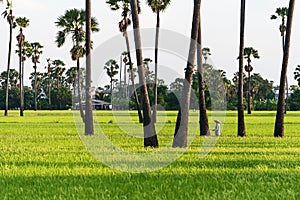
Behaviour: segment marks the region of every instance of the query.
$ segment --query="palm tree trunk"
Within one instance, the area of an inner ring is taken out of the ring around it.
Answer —
[[[250,72],[248,72],[248,76],[247,89],[247,99],[248,103],[247,101],[248,105],[248,114],[251,114],[251,103],[250,88],[250,81],[251,75],[250,77]],[[248,67],[250,65],[248,62]]]
[[[4,115],[7,116],[8,116],[9,102],[9,85],[10,69],[11,54],[12,44],[12,32],[13,26],[12,15],[12,11],[11,9],[9,14],[10,18],[10,24],[9,22],[10,26],[9,47],[8,56],[7,71],[6,88],[6,98],[5,107],[5,111]]]
[[[49,69],[48,70],[48,106],[50,111],[52,109],[51,102],[51,89],[50,74]],[[49,68],[50,68],[51,67],[47,67]]]
[[[287,109],[288,105],[287,107],[288,101],[287,103],[288,93],[288,81],[286,76],[286,94],[285,103],[285,107],[284,114],[287,114]],[[283,30],[282,35],[282,45],[283,53],[284,55],[285,41],[285,33]],[[285,26],[285,21],[283,17],[282,22],[282,26]]]
[[[129,68],[131,75],[131,79],[133,90],[135,100],[137,108],[139,119],[139,123],[143,123],[143,116],[141,110],[140,104],[137,93],[135,85],[134,76],[133,67],[130,50],[129,38],[128,37],[127,31],[125,31],[124,34],[125,37],[127,50],[129,63],[130,65],[129,64]],[[125,68],[126,70],[126,67]],[[125,80],[126,82],[126,79]]]
[[[160,13],[161,12],[157,11],[157,20],[156,31],[155,48],[155,75],[154,92],[154,98],[153,115],[153,122],[156,123],[157,119],[157,106],[158,84],[158,50],[159,40],[160,22]]]
[[[85,119],[85,135],[94,135],[94,129],[92,105],[92,97],[91,84],[92,80],[91,75],[91,17],[91,0],[86,0],[86,101],[85,114],[86,112]]]
[[[284,137],[284,101],[285,97],[286,79],[287,71],[289,56],[290,46],[291,32],[292,28],[293,16],[295,0],[290,0],[288,13],[287,22],[287,30],[285,40],[284,54],[283,58],[281,75],[280,84],[279,94],[278,101],[276,118],[274,132],[274,137]]]
[[[245,0],[241,0],[241,8],[240,35],[240,40],[239,59],[239,72],[238,91],[238,136],[243,137],[247,136],[246,135],[245,125],[244,118],[244,112],[243,93],[243,69],[244,49],[244,43],[245,23]]]
[[[21,76],[21,108],[22,112],[20,116],[21,116],[25,115],[23,114],[24,110],[24,57],[22,57],[22,61]]]
[[[205,86],[203,73],[202,50],[202,38],[201,19],[201,10],[200,12],[200,16],[198,33],[198,37],[197,54],[198,76],[199,100],[199,116],[200,132],[200,136],[208,136],[211,134],[210,133],[207,114],[206,110],[205,91]]]
[[[187,65],[185,71],[185,77],[184,86],[182,94],[182,97],[178,114],[176,124],[174,138],[172,147],[180,147],[182,148],[187,147],[187,139],[188,125],[189,117],[190,99],[191,89],[192,77],[194,70],[194,63],[196,55],[197,45],[198,34],[200,19],[200,14],[201,0],[195,0],[194,3],[193,21],[192,28],[190,45]]]
[[[84,122],[85,122],[85,118],[83,110],[82,99],[82,92],[80,78],[80,61],[78,57],[77,62],[77,77],[78,93],[78,97],[79,105],[80,115],[83,121]]]
[[[34,65],[34,74],[35,78],[34,83],[34,109],[36,112],[37,108],[37,67],[35,62]]]
[[[141,85],[141,92],[143,108],[143,114],[144,118],[143,122],[144,134],[144,146],[147,147],[158,147],[158,141],[154,124],[152,121],[151,116],[151,110],[149,97],[146,82],[145,75],[145,71],[143,63],[141,38],[139,26],[138,9],[137,0],[130,0],[130,4],[132,13],[132,18],[134,31],[134,35],[136,50],[137,65],[138,65],[139,80]]]

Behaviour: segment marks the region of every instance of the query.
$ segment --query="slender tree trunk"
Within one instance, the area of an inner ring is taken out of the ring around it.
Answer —
[[[157,119],[157,106],[158,84],[158,50],[159,40],[160,22],[160,11],[157,11],[157,20],[156,31],[155,48],[155,75],[154,92],[154,98],[153,115],[153,122],[156,123]]]
[[[35,62],[34,65],[34,77],[35,75],[34,84],[34,109],[36,112],[37,108],[37,67]]]
[[[51,88],[50,73],[50,69],[48,69],[48,106],[50,111],[52,109],[51,102]],[[47,67],[50,68],[50,67],[51,66]]]
[[[78,97],[79,105],[80,115],[83,121],[84,123],[85,121],[85,116],[83,111],[82,98],[82,91],[81,87],[80,74],[80,61],[78,57],[77,62],[77,82],[78,88],[77,86],[78,92]]]
[[[274,132],[274,137],[284,137],[284,102],[285,96],[286,80],[288,64],[289,59],[290,43],[292,27],[293,17],[294,8],[295,0],[290,0],[288,12],[287,23],[287,30],[285,40],[284,54],[283,58],[281,75],[280,84],[279,94],[278,101],[276,118]]]
[[[23,116],[24,114],[23,115],[24,111],[24,57],[22,57],[22,61],[21,76],[21,108],[22,112],[20,116]]]
[[[94,129],[92,101],[92,97],[91,84],[92,80],[91,75],[91,17],[91,0],[86,0],[86,104],[85,111],[86,115],[85,116],[85,134],[88,135],[94,135]]]
[[[119,82],[120,88],[121,90],[122,82],[122,65],[123,67],[122,54],[120,57],[120,77],[118,78],[120,78]]]
[[[111,101],[112,99],[112,94],[113,90],[112,92],[113,88],[113,79],[111,77],[110,84],[110,89]]]
[[[287,114],[288,104],[288,100],[287,102],[288,96],[288,81],[286,76],[286,94],[285,103],[285,107],[284,114]],[[282,35],[282,43],[283,53],[284,55],[285,41],[285,33],[283,30]],[[283,18],[282,26],[285,26],[285,22]]]
[[[203,73],[203,69],[202,50],[202,36],[201,17],[201,10],[200,12],[200,16],[198,33],[198,37],[197,54],[198,78],[199,98],[199,116],[200,132],[200,136],[208,136],[211,134],[210,133],[207,114],[206,110],[205,91],[205,83]]]
[[[143,122],[144,132],[144,146],[147,147],[158,147],[158,141],[154,124],[152,121],[151,116],[151,110],[149,97],[146,83],[145,74],[145,69],[143,63],[142,51],[141,34],[140,36],[139,22],[138,11],[137,0],[130,0],[130,4],[132,13],[132,18],[134,31],[134,35],[136,50],[136,54],[138,69],[140,85],[141,85],[141,92],[143,108],[143,114],[144,118]]]
[[[12,10],[10,10],[9,16],[10,16],[9,20],[10,20],[9,24],[10,26],[9,47],[8,56],[7,71],[6,88],[6,96],[5,107],[5,111],[4,115],[7,116],[8,116],[9,102],[9,85],[10,69],[11,54],[12,44],[12,31],[13,25],[12,14]]]
[[[247,101],[248,105],[248,114],[251,114],[251,102],[250,89],[251,85],[250,87],[250,81],[251,75],[250,77],[250,72],[248,72],[248,76],[247,89],[247,99],[248,103]],[[251,63],[248,63],[248,67],[250,64]]]
[[[185,71],[185,75],[184,88],[183,88],[181,101],[176,123],[174,138],[173,143],[173,147],[179,147],[183,148],[187,147],[187,141],[188,125],[189,117],[190,99],[191,89],[192,77],[194,70],[194,63],[196,55],[197,45],[198,34],[200,19],[200,14],[201,0],[195,0],[194,3],[193,21],[192,28],[190,45],[188,58],[187,65]]]
[[[240,29],[240,40],[239,59],[239,72],[238,91],[238,136],[243,137],[247,136],[246,135],[245,125],[244,118],[244,112],[243,93],[243,69],[244,49],[244,43],[245,23],[245,0],[241,0],[241,10]]]
[[[135,100],[137,108],[139,119],[139,123],[143,123],[143,117],[138,96],[137,93],[135,85],[134,76],[133,67],[130,50],[129,38],[128,37],[127,31],[125,31],[124,34],[125,37],[127,50],[129,62],[129,68],[131,75],[131,79],[133,90]],[[126,70],[126,67],[125,68]],[[126,79],[125,80],[126,82]]]

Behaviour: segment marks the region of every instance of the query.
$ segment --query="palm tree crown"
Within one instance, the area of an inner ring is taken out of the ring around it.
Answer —
[[[82,8],[81,10],[75,9],[70,9],[72,10],[67,10],[63,16],[58,17],[58,21],[56,22],[55,23],[57,27],[61,28],[63,29],[58,32],[56,39],[57,46],[59,47],[63,46],[68,35],[71,35],[72,41],[74,46],[79,44],[83,42],[85,42],[85,34],[84,29],[86,14],[85,16],[85,12]],[[98,23],[96,19],[97,18],[92,17],[92,24],[91,28],[92,32],[99,32]]]
[[[171,2],[171,0],[147,0],[148,7],[149,6],[150,6],[153,12],[157,13],[163,11],[165,11],[170,4]]]

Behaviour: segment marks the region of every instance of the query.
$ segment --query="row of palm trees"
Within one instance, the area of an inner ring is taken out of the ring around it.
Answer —
[[[91,31],[95,32],[99,31],[98,24],[95,18],[91,17],[91,0],[86,0],[86,11],[82,10],[73,9],[66,11],[65,15],[59,17],[56,23],[57,26],[62,29],[58,33],[56,40],[57,46],[60,47],[64,44],[67,36],[71,34],[73,45],[71,52],[72,59],[77,62],[78,85],[78,93],[81,94],[81,88],[79,82],[80,81],[79,74],[80,59],[86,55],[87,62],[86,71],[86,112],[84,114],[81,102],[81,98],[79,101],[81,105],[80,107],[81,117],[86,124],[85,134],[90,135],[94,134],[92,114],[91,93],[91,65],[90,61],[91,39]],[[42,52],[43,46],[36,42],[34,43],[26,43],[23,31],[29,24],[29,20],[23,16],[23,18],[19,17],[15,19],[12,8],[12,1],[6,0],[7,5],[6,10],[3,14],[9,24],[10,33],[9,46],[7,70],[6,97],[5,117],[8,115],[8,89],[9,85],[8,83],[10,67],[12,44],[12,29],[18,25],[20,29],[17,37],[18,45],[19,65],[20,97],[20,116],[23,116],[24,106],[23,77],[25,56],[31,57],[34,64],[34,73],[36,74],[37,65],[39,62],[39,56]],[[37,96],[36,85],[36,75],[35,76],[34,86],[35,92],[35,110],[37,106],[36,100]]]
[[[93,134],[91,109],[91,60],[90,56],[91,46],[91,32],[99,31],[98,24],[95,18],[91,17],[91,0],[86,0],[86,11],[73,9],[66,11],[65,15],[59,17],[56,25],[62,29],[58,32],[56,40],[57,46],[60,47],[64,44],[67,36],[71,35],[73,46],[70,51],[72,58],[77,64],[77,74],[80,75],[79,71],[80,59],[86,55],[87,62],[86,71],[86,108],[85,112],[80,104],[80,110],[81,116],[86,125],[85,133],[89,135]],[[205,105],[203,99],[204,78],[201,74],[202,59],[201,16],[200,10],[201,6],[201,0],[195,0],[193,16],[190,47],[187,63],[185,70],[185,79],[183,92],[181,102],[181,107],[178,113],[173,145],[175,147],[186,147],[187,142],[188,118],[192,78],[194,71],[194,62],[197,56],[197,63],[199,74],[199,93],[200,123],[201,131],[200,135],[208,135],[209,129],[208,125]],[[141,101],[143,105],[144,146],[158,147],[158,142],[154,124],[156,120],[156,106],[157,100],[155,100],[154,110],[152,115],[145,77],[145,70],[143,60],[143,56],[140,31],[139,30],[139,0],[106,0],[113,10],[117,10],[122,8],[122,19],[119,23],[120,31],[124,34],[126,42],[130,68],[132,68],[132,64],[127,33],[127,28],[132,22],[135,31],[134,35],[137,63],[142,96]],[[274,136],[283,136],[284,128],[284,92],[286,85],[286,74],[288,63],[290,39],[294,6],[294,0],[290,0],[290,4],[287,10],[287,23],[286,28],[283,22],[279,30],[282,32],[284,51],[281,76],[279,99],[275,127]],[[244,47],[245,25],[245,15],[246,0],[241,0],[240,42],[239,60],[238,119],[238,136],[242,137],[246,136],[244,117],[243,92],[243,59],[245,54],[248,55]],[[160,12],[165,10],[170,3],[170,0],[149,0],[148,4],[157,16],[155,48],[155,88],[157,85],[157,78],[158,54],[160,19]],[[20,28],[20,32],[17,38],[19,47],[20,71],[22,73],[22,65],[24,62],[22,55],[25,39],[23,32],[23,28],[27,27],[29,22],[26,18],[17,18],[16,21]],[[14,25],[11,6],[7,0],[8,7],[7,18],[11,27],[15,26]],[[284,23],[284,16],[286,9],[276,10],[276,14],[281,17]],[[250,57],[245,70],[251,72]],[[81,94],[81,90],[78,76],[78,94]],[[22,75],[20,75],[20,83],[22,86]],[[21,100],[21,107],[20,112],[22,112],[22,97]],[[154,97],[157,98],[157,88]],[[132,21],[128,18],[131,13]],[[199,42],[199,48],[195,41]],[[251,54],[255,53],[250,49]],[[78,101],[81,103],[81,97]],[[272,19],[276,18],[275,14]],[[286,30],[286,35],[283,34]]]

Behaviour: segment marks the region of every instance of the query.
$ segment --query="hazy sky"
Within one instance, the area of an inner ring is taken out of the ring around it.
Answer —
[[[232,74],[238,70],[238,63],[237,59],[238,55],[240,1],[236,0],[202,0],[202,17],[203,39],[204,46],[210,47],[212,53],[210,62],[217,68],[225,70],[230,78],[232,78]],[[261,57],[259,60],[253,60],[254,73],[261,73],[263,77],[273,81],[279,83],[282,59],[282,50],[279,29],[280,20],[270,20],[270,16],[274,13],[277,7],[288,6],[288,0],[248,0],[246,6],[246,37],[245,46],[251,46],[258,50]],[[13,10],[16,17],[21,16],[25,16],[30,19],[30,25],[24,32],[26,39],[30,42],[38,41],[45,47],[38,70],[43,70],[46,63],[46,58],[61,59],[67,64],[67,67],[76,65],[71,59],[69,54],[70,44],[58,49],[54,43],[56,34],[59,29],[54,24],[58,16],[64,14],[65,10],[73,8],[84,8],[85,1],[73,0],[54,0],[50,1],[32,0],[13,0]],[[173,31],[189,37],[191,28],[193,5],[194,1],[180,0],[173,0],[168,10],[161,15],[161,28]],[[100,24],[101,31],[93,35],[94,49],[114,36],[120,35],[118,28],[118,21],[120,21],[120,11],[111,11],[104,0],[99,1],[92,1],[93,11],[93,16],[96,16]],[[297,65],[300,64],[300,44],[300,35],[295,31],[300,29],[300,10],[296,3],[295,10],[290,59],[288,73],[289,82],[295,84],[293,77],[293,73]],[[8,42],[8,23],[2,18],[0,22],[1,29],[0,34],[0,42],[1,46],[0,51],[0,71],[6,70]],[[145,1],[142,0],[142,12],[140,22],[142,28],[154,28],[156,19],[150,8],[145,5]],[[171,67],[176,66],[178,73],[183,74],[183,69],[185,65],[175,61],[169,60],[167,65]],[[13,50],[12,64],[12,68],[18,68],[18,59]],[[33,71],[32,65],[28,59],[25,70],[27,75]],[[14,30],[13,43],[17,42],[15,38],[18,33],[18,29]],[[1,10],[5,10],[5,4],[1,4]],[[153,56],[148,51],[147,56]],[[163,52],[160,56],[161,61],[163,56]],[[110,48],[103,51],[110,51]],[[13,48],[16,47],[14,43]],[[180,55],[186,57],[187,55]]]

